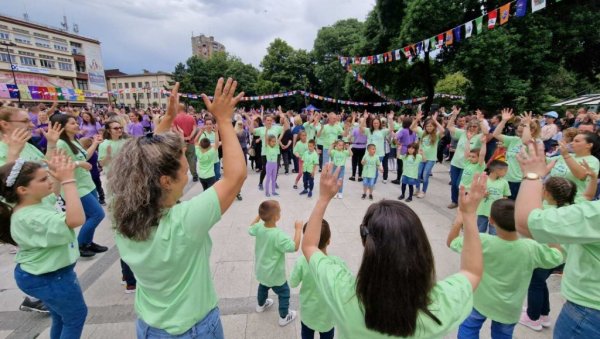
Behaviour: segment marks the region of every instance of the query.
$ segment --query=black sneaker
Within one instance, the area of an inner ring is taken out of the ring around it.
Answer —
[[[197,176],[193,176],[193,180],[192,178],[193,182],[198,182],[199,180],[199,178]]]
[[[362,194],[361,199],[364,200],[366,199],[366,194]]]
[[[410,197],[406,199],[405,202],[411,202],[412,201],[412,197],[411,199]]]
[[[19,310],[27,312],[36,312],[40,313],[47,314],[50,312],[40,299],[34,301],[28,297],[25,297],[24,301],[22,303],[19,307]]]
[[[80,247],[79,249],[80,253],[80,257],[87,258],[92,257],[96,255],[96,253],[85,247]]]
[[[363,180],[362,176],[361,178],[360,176],[358,179],[358,182],[362,182]]]
[[[352,176],[348,179],[351,181],[355,181],[357,179],[353,176]]]
[[[373,200],[373,195],[371,194],[369,194],[369,200]]]
[[[297,185],[293,185],[293,189],[298,189],[298,186]]]
[[[106,204],[105,200],[99,200],[100,205],[105,206]]]
[[[399,185],[400,184],[400,180],[396,179],[394,180],[392,180],[391,183],[394,184]]]
[[[406,195],[402,195],[398,197],[398,200],[404,200],[405,196]]]
[[[92,242],[92,243],[86,246],[83,247],[85,247],[93,252],[98,253],[102,253],[107,251],[108,249],[108,247],[99,245],[95,243]]]
[[[236,197],[239,202],[240,200],[241,202],[242,198],[241,194],[237,194],[237,195]]]
[[[261,192],[262,191],[264,190],[263,186],[264,185],[260,184],[259,183],[258,188]]]

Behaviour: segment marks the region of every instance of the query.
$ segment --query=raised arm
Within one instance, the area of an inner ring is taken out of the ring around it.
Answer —
[[[455,107],[457,106],[453,106],[451,116],[448,122],[447,127],[447,128],[450,132],[451,136],[453,136],[455,132],[456,127],[455,126],[455,121],[457,117],[461,110],[462,109]]]
[[[492,135],[493,137],[502,142],[503,142],[505,136],[501,133],[504,129],[507,122],[515,115],[513,115],[513,111],[514,110],[506,108],[502,110],[502,118],[501,120],[494,131]]]
[[[479,164],[484,165],[485,165],[485,159],[487,148],[487,146],[485,142],[482,142],[481,145],[479,155]]]
[[[533,120],[533,115],[531,111],[529,112],[524,112],[524,113],[521,117],[521,123],[523,126],[523,130],[522,134],[521,139],[523,143],[524,144],[528,142],[532,139],[531,128],[531,124]]]
[[[485,195],[487,178],[486,174],[475,174],[471,188],[467,195],[464,187],[460,186],[460,195],[459,210],[462,215],[464,235],[463,249],[461,255],[461,263],[460,272],[467,277],[471,284],[474,291],[477,287],[483,274],[483,259],[481,243],[477,225],[477,217],[476,212],[480,202]]]
[[[571,172],[577,179],[582,180],[587,177],[587,172],[584,166],[577,162],[571,155],[568,150],[567,144],[562,139],[559,143],[560,152],[566,164]]]
[[[489,125],[486,123],[485,118],[481,110],[477,109],[476,112],[476,116],[480,124],[480,128],[481,132],[484,137],[488,135],[489,133]],[[485,140],[481,140],[484,142],[485,142]]]
[[[220,134],[218,130],[216,131],[215,132],[215,141],[213,146],[217,153],[220,145]]]
[[[221,209],[222,214],[229,208],[240,191],[247,174],[244,156],[234,129],[231,123],[233,112],[236,105],[245,94],[241,91],[237,96],[233,96],[237,87],[237,82],[229,78],[225,84],[223,78],[220,78],[217,83],[212,101],[203,93],[202,98],[209,112],[211,112],[217,121],[220,138],[222,142],[223,154],[223,165],[225,169],[222,178],[213,186],[217,194]]]
[[[153,133],[159,134],[171,131],[170,130],[174,120],[177,114],[177,110],[179,109],[179,92],[178,94],[179,86],[179,82],[176,82],[173,88],[169,97],[168,103],[167,110],[165,114]]]
[[[416,115],[412,122],[411,127],[410,125],[410,130],[416,133],[418,132],[419,124],[423,116],[423,114],[420,110]]]
[[[439,123],[437,119],[438,118],[438,114],[439,113],[435,112],[432,117],[432,120],[435,125],[438,132],[438,136],[443,136],[443,135],[445,132],[445,128]]]
[[[92,143],[88,149],[86,150],[87,156],[86,155],[86,160],[88,160],[92,157],[94,153],[97,149],[100,144],[103,140],[101,135],[95,135],[93,139],[92,138]]]
[[[586,190],[583,194],[584,198],[589,201],[593,200],[597,192],[598,180],[598,176],[597,172],[590,167],[586,160],[583,160],[582,166],[586,169],[586,175],[590,178],[587,184]]]
[[[65,224],[70,228],[75,228],[79,227],[84,223],[86,219],[82,204],[77,189],[76,181],[74,176],[75,164],[71,161],[70,157],[66,156],[63,151],[55,153],[48,163],[49,167],[49,172],[61,186],[64,192],[63,197],[65,201],[65,215],[66,213]]]

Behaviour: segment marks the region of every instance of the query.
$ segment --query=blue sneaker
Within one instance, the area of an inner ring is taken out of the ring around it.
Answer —
[[[298,194],[303,195],[309,193],[308,190],[307,191],[306,189],[302,191]]]
[[[276,192],[273,192],[272,195],[275,196],[280,196],[280,194]]]
[[[262,191],[263,191],[263,185],[261,184],[259,184],[258,187],[259,190]]]
[[[308,194],[308,198],[311,198],[312,196],[312,191],[309,191]]]

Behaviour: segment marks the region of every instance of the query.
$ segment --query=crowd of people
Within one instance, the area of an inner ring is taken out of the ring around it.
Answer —
[[[48,312],[52,315],[51,338],[79,338],[88,312],[74,269],[78,257],[92,257],[109,249],[93,241],[96,228],[108,214],[115,231],[126,293],[136,293],[137,338],[224,337],[209,261],[212,245],[209,231],[236,200],[242,200],[241,189],[250,170],[260,172],[255,186],[266,195],[248,232],[256,241],[257,312],[263,312],[275,303],[267,296],[270,289],[279,296],[279,326],[292,323],[298,314],[290,308],[290,286],[300,288],[301,337],[333,338],[335,328],[343,338],[440,337],[458,328],[458,338],[477,338],[485,319],[492,319],[492,338],[511,338],[517,322],[537,332],[552,325],[546,279],[556,270],[562,273],[561,291],[567,301],[554,325],[554,338],[600,338],[600,205],[598,201],[598,173],[600,169],[599,115],[583,108],[560,117],[557,112],[513,114],[512,110],[462,112],[461,107],[399,115],[394,113],[293,111],[235,108],[244,93],[236,93],[236,81],[219,79],[212,99],[202,96],[206,110],[197,111],[179,102],[178,84],[173,88],[166,111],[104,108],[84,109],[38,105],[27,109],[5,105],[0,108],[0,241],[13,245],[16,253],[15,281],[27,296],[20,308]],[[426,199],[433,166],[449,161],[449,209],[458,209],[448,236],[447,246],[461,254],[460,272],[436,282],[434,255],[420,218],[408,205],[415,199]],[[336,226],[322,219],[332,199],[344,199],[344,185],[362,185],[362,199],[374,201],[377,185],[398,184],[398,198],[379,195],[367,210],[358,231],[365,251],[356,277],[340,258],[328,255],[327,248]],[[285,193],[317,198],[308,222],[297,221],[293,238],[276,227],[283,210],[276,198]],[[189,175],[204,191],[187,201],[181,200]],[[302,253],[288,279],[285,270],[285,254],[302,249]],[[293,187],[279,187],[279,175],[295,174]],[[394,171],[397,179],[387,181]]]

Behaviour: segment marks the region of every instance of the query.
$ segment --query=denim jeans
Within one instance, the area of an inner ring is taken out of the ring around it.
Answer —
[[[564,305],[556,322],[553,335],[554,335],[554,339],[591,338],[600,338],[600,310],[590,308],[578,305],[569,301],[567,301]]]
[[[420,162],[418,170],[419,185],[417,185],[417,190],[421,190],[423,193],[427,192],[429,181],[430,175],[435,164],[435,161],[428,161],[424,162]],[[421,182],[422,184],[422,189],[421,186]]]
[[[343,189],[345,170],[345,166],[340,166],[340,171],[338,176],[338,180],[341,180],[342,184],[339,189],[338,193],[343,193]],[[333,169],[334,173],[336,171],[338,167],[336,166],[334,166]]]
[[[480,233],[488,233],[492,235],[496,235],[496,228],[492,225],[489,223],[489,219],[487,216],[479,215],[477,217],[477,223],[478,229]]]
[[[302,322],[301,323],[301,338],[304,339],[314,339],[314,335],[315,331],[307,326]],[[333,339],[334,337],[334,329],[333,327],[330,331],[326,332],[319,332],[320,336],[319,335],[320,339]]]
[[[178,335],[172,335],[165,331],[164,330],[152,327],[146,323],[141,319],[138,318],[136,322],[136,327],[137,339],[165,339],[169,338],[186,339],[198,338],[223,339],[224,335],[222,324],[220,318],[220,313],[218,307],[212,310],[201,320],[195,324],[187,331]]]
[[[379,168],[376,168],[376,171],[374,180],[374,184],[378,183],[377,182],[377,181],[379,174]],[[379,157],[379,159],[383,167],[383,163],[384,157],[382,156],[383,157]],[[385,177],[384,180],[386,180]]]
[[[78,235],[78,240],[79,246],[87,245],[92,243],[96,227],[97,227],[105,217],[105,213],[98,200],[97,190],[93,190],[93,191],[84,196],[80,198],[84,211],[86,219],[85,223],[82,226]]]
[[[509,186],[511,194],[509,198],[511,200],[515,201],[521,184],[521,182],[509,182]]]
[[[311,191],[313,190],[314,186],[314,179],[311,174],[310,172],[303,172],[303,182],[304,190]]]
[[[322,154],[322,162],[323,164],[327,164],[328,163],[330,159],[329,158],[329,149],[325,147],[323,147]]]
[[[463,339],[480,338],[480,330],[484,322],[486,321],[486,317],[481,314],[474,308],[471,313],[463,322],[459,327],[458,332],[458,339]],[[504,324],[492,320],[491,331],[491,339],[511,339],[513,334],[514,328],[516,324]]]
[[[451,165],[450,169],[451,187],[451,199],[452,203],[458,204],[459,185],[462,177],[463,169]]]
[[[215,163],[214,163],[215,181],[215,182],[219,180],[221,176],[220,161]]]
[[[52,272],[39,275],[33,275],[22,270],[18,263],[14,271],[15,279],[18,287],[26,294],[41,300],[48,309],[52,318],[52,323],[50,333],[50,339],[63,339],[80,338],[87,314],[87,308],[83,296],[74,268],[75,265],[70,265]]]
[[[288,315],[289,309],[290,289],[287,282],[280,286],[268,287],[263,285],[259,283],[258,288],[257,299],[259,307],[265,304],[268,294],[269,289],[272,289],[274,293],[278,295],[279,307],[279,314],[280,318],[284,318]]]

